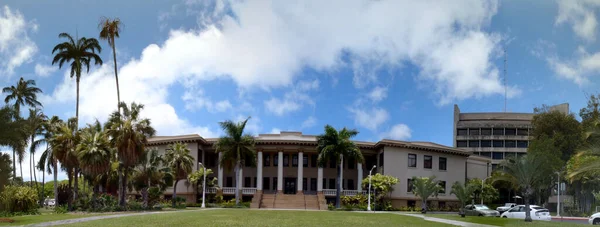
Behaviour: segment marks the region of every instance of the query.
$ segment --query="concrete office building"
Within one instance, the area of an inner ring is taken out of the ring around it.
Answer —
[[[531,123],[534,113],[491,112],[473,113],[461,113],[458,106],[454,104],[453,146],[462,149],[472,152],[472,154],[477,155],[491,159],[492,169],[495,169],[502,160],[509,157],[523,155],[527,152],[527,148],[529,144],[529,133],[531,129]],[[551,106],[549,110],[558,111],[567,114],[569,113],[569,106],[567,102],[556,106]]]

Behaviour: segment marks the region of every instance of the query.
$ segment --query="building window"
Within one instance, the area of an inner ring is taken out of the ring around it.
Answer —
[[[257,188],[257,177],[254,177],[254,181],[253,184],[254,182],[253,187],[256,188]]]
[[[502,140],[494,140],[493,143],[493,147],[504,147],[504,141]]]
[[[516,153],[512,152],[505,152],[505,154],[504,154],[506,159],[513,158],[517,157],[516,156]]]
[[[263,188],[262,190],[266,191],[271,189],[270,186],[270,182],[269,177],[264,177],[263,180]]]
[[[287,154],[283,154],[283,166],[285,167],[289,167],[289,155]]]
[[[330,159],[329,162],[329,167],[332,168],[336,168],[336,164],[334,160],[332,159]]]
[[[407,184],[407,192],[412,192],[413,190],[413,184],[412,179],[408,179]]]
[[[233,187],[233,178],[231,177],[227,177],[226,180],[226,187]]]
[[[438,184],[441,187],[438,193],[441,194],[445,194],[446,186],[446,181],[439,181]]]
[[[527,148],[528,146],[528,141],[524,140],[518,140],[517,143],[517,147],[520,148]]]
[[[496,170],[498,168],[498,164],[492,164],[492,171]]]
[[[242,187],[247,187],[245,188],[251,187],[251,182],[252,184],[251,179],[251,177],[245,177],[244,180],[244,186]]]
[[[470,128],[469,131],[469,135],[480,135],[480,133],[479,128]]]
[[[326,178],[322,178],[322,187],[323,189],[327,189],[328,188],[326,182],[327,184],[327,179]]]
[[[457,131],[457,135],[460,136],[464,136],[468,135],[468,130],[466,129],[458,129]]]
[[[481,135],[492,135],[492,129],[490,128],[482,128],[481,131]]]
[[[348,158],[348,165],[347,163],[348,169],[355,169],[355,160],[351,158]]]
[[[447,158],[443,157],[439,157],[439,170],[447,170]]]
[[[379,155],[380,159],[379,163],[381,168],[382,167],[384,166],[384,154],[382,151]]]
[[[482,152],[481,151],[480,156],[489,157],[487,158],[491,157],[491,152]]]
[[[416,207],[416,201],[414,200],[408,200],[407,202],[407,206],[413,208],[411,207]]]
[[[293,154],[292,157],[292,165],[293,167],[297,167],[298,165],[298,156],[297,154]]]
[[[479,147],[479,141],[477,140],[470,140],[469,143],[469,147]]]
[[[468,142],[465,140],[458,140],[457,143],[457,147],[468,147]]]
[[[516,135],[516,128],[506,128],[505,131],[505,135]]]
[[[279,165],[278,163],[279,159],[278,157],[279,153],[275,153],[273,156],[273,164],[274,166],[278,166]]]
[[[336,179],[332,178],[333,179],[329,179],[329,189],[336,189]]]
[[[347,179],[347,186],[348,190],[355,190],[355,187],[353,179]]]
[[[491,140],[481,140],[481,147],[492,147],[492,143]]]
[[[432,156],[426,155],[424,155],[424,168],[427,169],[432,169]]]
[[[303,191],[307,191],[308,186],[307,183],[307,178],[303,178],[302,182],[303,186]]]
[[[308,156],[304,155],[303,156],[303,167],[308,167]]]
[[[244,167],[251,167],[252,165],[252,159],[244,159]]]
[[[310,185],[311,191],[317,191],[317,179],[315,178],[311,178],[311,187]]]
[[[522,136],[527,136],[528,134],[528,129],[524,128],[521,128],[517,129],[517,135]]]
[[[493,131],[493,135],[504,135],[504,128],[494,128]]]
[[[277,191],[278,182],[278,178],[277,177],[273,177],[273,186],[272,184],[273,191]]]
[[[408,154],[408,167],[417,167],[417,158],[416,154]]]
[[[269,167],[270,165],[270,154],[267,154],[263,156],[263,164],[265,167]]]
[[[492,158],[495,159],[503,159],[503,157],[504,153],[502,152],[493,152],[493,154]]]
[[[516,147],[516,141],[512,140],[506,140],[505,143],[505,147],[509,148],[513,148]]]
[[[313,154],[312,156],[311,154],[311,167],[317,167],[317,160],[318,156],[317,154]]]

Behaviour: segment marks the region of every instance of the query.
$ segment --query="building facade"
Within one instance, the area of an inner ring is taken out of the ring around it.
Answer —
[[[458,106],[454,104],[453,146],[471,152],[476,155],[492,159],[492,169],[495,169],[499,163],[506,158],[518,156],[526,154],[529,143],[529,133],[531,129],[531,123],[534,113],[518,113],[502,112],[496,113],[492,112],[484,113],[461,113]],[[557,111],[567,114],[569,113],[569,107],[568,103],[562,104],[550,107],[550,111]]]
[[[336,192],[336,163],[329,163],[321,168],[317,164],[316,136],[304,135],[300,132],[282,132],[278,134],[261,134],[256,137],[257,167],[244,167],[237,186],[233,169],[224,168],[218,164],[219,155],[212,146],[218,139],[205,139],[198,135],[168,136],[159,136],[148,139],[148,147],[156,147],[160,152],[165,152],[169,145],[178,142],[186,143],[195,159],[194,170],[201,168],[200,163],[213,171],[213,177],[217,178],[218,188],[208,188],[208,192],[226,196],[234,195],[235,190],[241,190],[244,197],[251,198],[256,207],[283,208],[283,201],[280,206],[277,199],[286,197],[282,195],[295,195],[305,199],[305,208],[309,209],[308,200],[311,195],[319,202],[315,209],[326,209],[326,200],[334,197]],[[488,174],[489,159],[471,156],[470,152],[464,150],[428,142],[413,142],[390,140],[384,140],[376,142],[355,142],[360,148],[365,160],[361,162],[347,159],[343,160],[342,177],[342,195],[366,194],[366,190],[362,187],[362,180],[368,177],[369,171],[373,168],[373,174],[380,173],[394,176],[400,180],[390,195],[393,206],[414,206],[418,199],[411,191],[411,180],[412,176],[425,177],[435,176],[443,188],[437,199],[432,199],[441,206],[458,200],[450,193],[450,187],[456,181],[463,183],[467,178],[484,176]],[[189,203],[196,203],[197,192],[184,181],[180,181],[177,187],[177,196],[185,197]],[[168,197],[172,194],[172,187],[165,192]]]

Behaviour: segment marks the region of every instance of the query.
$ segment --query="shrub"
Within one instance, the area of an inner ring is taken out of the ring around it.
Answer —
[[[68,185],[64,184],[60,184],[57,188],[58,194],[58,201],[56,201],[57,205],[62,205],[67,204],[72,195],[72,194],[69,189]]]
[[[152,207],[159,203],[162,195],[163,195],[163,193],[160,189],[159,187],[150,187],[148,190],[148,206],[151,207]]]
[[[2,209],[3,210],[9,213],[17,213],[36,214],[38,206],[37,201],[38,197],[37,192],[34,188],[23,186],[16,186],[8,185],[0,195],[0,198]]]
[[[68,210],[67,206],[63,205],[58,206],[57,204],[54,209],[54,213],[59,214],[63,214],[68,212]]]

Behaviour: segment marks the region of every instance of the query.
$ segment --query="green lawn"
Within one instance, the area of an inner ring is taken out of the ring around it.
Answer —
[[[70,225],[71,226],[143,226],[343,226],[403,226],[407,227],[412,226],[419,227],[424,226],[433,227],[452,226],[450,225],[425,221],[423,219],[393,214],[373,214],[349,212],[315,211],[283,211],[261,210],[237,209],[224,209],[220,210],[212,210],[185,212],[178,212],[137,216],[108,219],[79,223]]]
[[[511,227],[522,226],[532,226],[555,227],[574,227],[587,226],[587,225],[562,222],[535,221],[531,223],[527,223],[522,220],[517,219],[513,219],[494,217],[483,217],[469,216],[462,218],[456,214],[428,214],[425,216],[432,217],[441,218],[473,223],[490,225]]]
[[[94,216],[105,215],[107,214],[59,214],[47,213],[43,213],[40,215],[30,215],[13,217],[9,218],[15,221],[12,223],[0,223],[0,226],[15,226],[33,224],[37,223],[53,221],[87,217]]]

